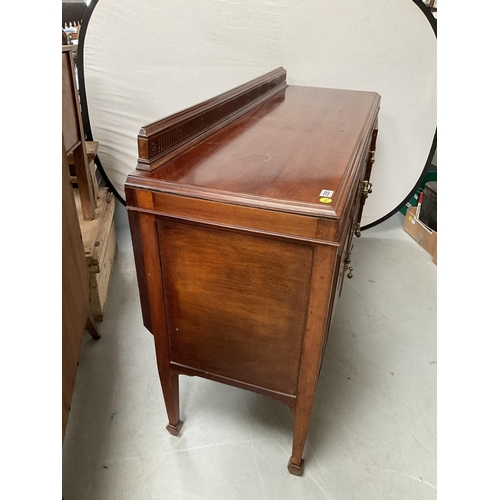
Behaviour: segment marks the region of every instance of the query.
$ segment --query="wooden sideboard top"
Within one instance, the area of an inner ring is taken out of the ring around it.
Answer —
[[[128,177],[127,186],[227,203],[327,218],[338,218],[341,214],[352,178],[366,149],[366,138],[376,119],[381,96],[374,92],[357,91],[286,85],[286,80],[273,79],[276,84],[275,92],[255,106],[151,171],[137,170]],[[320,202],[322,190],[334,191],[331,204]],[[151,125],[152,135],[162,128],[160,121]],[[139,137],[148,135],[146,126]]]

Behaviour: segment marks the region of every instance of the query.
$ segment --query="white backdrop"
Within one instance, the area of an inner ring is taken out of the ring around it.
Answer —
[[[281,66],[286,68],[288,84],[375,91],[382,95],[377,153],[372,179],[374,187],[365,207],[362,225],[370,224],[392,211],[412,189],[420,176],[428,156],[436,127],[436,39],[429,22],[412,0],[174,0],[98,0],[88,26],[84,43],[84,72],[89,114],[93,138],[100,142],[99,157],[108,176],[121,195],[126,177],[135,168],[137,156],[137,134],[143,125],[193,105]]]

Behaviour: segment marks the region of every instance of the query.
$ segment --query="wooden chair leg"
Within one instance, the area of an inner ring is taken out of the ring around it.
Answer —
[[[86,328],[85,326],[85,328],[92,337],[93,339],[97,340],[101,338],[101,336],[97,326],[94,321],[90,314],[87,318]]]

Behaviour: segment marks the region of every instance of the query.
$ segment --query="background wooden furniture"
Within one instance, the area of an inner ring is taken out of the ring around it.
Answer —
[[[86,148],[93,187],[96,194],[95,218],[89,221],[84,218],[81,207],[79,189],[74,190],[75,199],[77,203],[78,215],[89,272],[91,288],[91,311],[93,318],[97,321],[103,321],[108,294],[110,280],[116,249],[116,234],[114,220],[116,202],[115,197],[107,187],[99,187],[94,160],[97,154],[99,143],[95,141],[86,141]],[[74,156],[69,153],[68,158],[70,165],[71,180],[74,187],[78,187],[78,182],[74,168]]]
[[[62,151],[62,438],[64,438],[71,402],[84,329],[87,329],[94,339],[101,338],[98,330],[89,314],[90,306],[90,291],[88,270],[84,252],[74,197],[69,174],[69,168],[65,143],[63,138]]]
[[[80,195],[80,200],[83,216],[85,220],[92,220],[95,216],[95,209],[97,196],[92,181],[92,173],[89,166],[79,98],[76,84],[74,64],[72,53],[73,50],[71,46],[62,46],[62,125],[64,133],[65,147],[68,154],[72,153]]]
[[[99,187],[96,180],[93,162],[98,146],[97,142],[85,142],[79,98],[75,79],[73,55],[75,49],[70,46],[62,46],[62,220],[63,224],[62,267],[63,279],[62,300],[63,318],[62,341],[62,389],[63,441],[65,432],[75,380],[79,355],[82,341],[83,330],[87,329],[94,339],[99,339],[100,335],[94,321],[102,321],[108,292],[109,281],[116,248],[116,237],[114,227],[114,198],[107,187]]]
[[[95,158],[97,155],[98,148],[100,143],[96,141],[85,141],[85,147],[87,154],[87,158],[89,166],[89,170],[91,175],[91,181],[93,185],[96,202],[99,197],[99,181],[97,180],[98,174],[95,163]],[[71,151],[68,156],[69,168],[70,169],[71,181],[74,187],[78,187],[78,180],[76,176],[75,163],[74,155]]]
[[[159,373],[168,416],[168,432],[178,436],[182,425],[179,408],[178,374],[195,375],[267,395],[287,404],[295,414],[292,454],[287,468],[291,474],[302,475],[304,462],[302,458],[318,376],[335,306],[341,293],[344,274],[351,279],[353,268],[349,267],[353,235],[360,236],[360,221],[364,201],[371,191],[370,176],[374,159],[380,96],[376,93],[292,86],[287,86],[285,69],[281,68],[196,106],[144,127],[138,135],[139,158],[136,172],[128,177],[125,188],[144,322],[154,336]]]
[[[87,8],[87,4],[84,2],[62,2],[62,26],[63,30],[71,27],[77,30],[73,33],[69,33],[71,41],[77,41],[79,37],[81,26],[85,12]]]
[[[90,221],[85,221],[78,202],[79,198],[78,190],[73,191],[77,202],[79,224],[82,235],[84,251],[88,268],[91,291],[91,314],[95,321],[103,321],[104,313],[108,296],[109,286],[116,250],[116,232],[114,223],[115,205],[115,196],[105,187],[100,187],[95,213],[95,218]]]
[[[63,83],[62,87],[63,109],[62,119],[64,134],[65,146],[67,153],[68,172],[74,187],[73,193],[76,202],[78,218],[88,269],[91,293],[91,315],[96,322],[103,320],[116,248],[116,236],[114,224],[115,198],[107,187],[100,187],[96,175],[96,170],[94,162],[99,146],[98,141],[86,141],[84,135],[79,98],[76,86],[72,47],[63,47]]]

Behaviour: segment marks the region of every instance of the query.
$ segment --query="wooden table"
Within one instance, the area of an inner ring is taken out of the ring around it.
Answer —
[[[291,474],[302,475],[304,463],[302,457],[319,373],[335,306],[341,293],[344,275],[352,277],[350,262],[353,234],[358,235],[363,204],[371,190],[370,175],[374,158],[380,97],[377,93],[286,85],[286,71],[281,68],[203,103],[144,127],[138,135],[139,158],[136,171],[128,177],[125,188],[144,322],[154,336],[158,368],[169,421],[167,430],[177,436],[181,428],[178,375],[194,375],[267,395],[287,404],[295,414],[292,454],[287,468]]]

